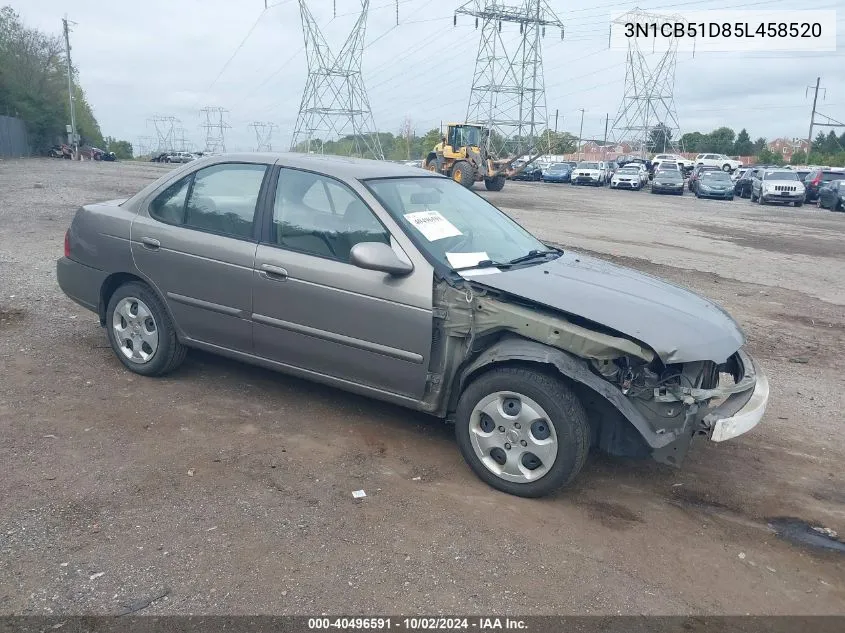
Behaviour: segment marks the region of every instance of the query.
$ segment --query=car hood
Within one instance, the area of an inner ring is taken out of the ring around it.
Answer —
[[[474,282],[595,323],[612,329],[647,345],[666,363],[673,363],[706,360],[722,363],[745,343],[745,336],[737,323],[720,307],[688,290],[646,274],[602,260],[568,251],[552,261],[472,278]]]

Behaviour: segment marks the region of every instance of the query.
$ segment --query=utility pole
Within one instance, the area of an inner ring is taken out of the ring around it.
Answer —
[[[68,18],[65,16],[62,21],[63,23],[63,30],[66,48],[67,75],[68,83],[69,100],[71,123],[71,136],[70,140],[73,147],[73,154],[75,159],[78,155],[78,141],[76,125],[74,96],[73,91],[72,65],[70,51]]]
[[[579,131],[578,148],[578,160],[581,161],[581,148],[583,128],[583,122],[585,109],[581,108],[580,110],[581,114],[581,119]]]
[[[558,132],[558,119],[559,111],[557,108],[555,111],[555,126],[554,130],[557,135]]]
[[[808,142],[807,153],[808,158],[812,148],[812,137],[815,124],[815,120],[817,101],[820,83],[820,77],[817,77],[817,81],[815,85],[812,111],[807,142]],[[805,92],[805,97],[807,91],[812,88],[808,86]]]
[[[609,119],[609,112],[606,116],[605,129],[604,133],[603,148],[603,157],[606,161],[607,149],[607,138]]]

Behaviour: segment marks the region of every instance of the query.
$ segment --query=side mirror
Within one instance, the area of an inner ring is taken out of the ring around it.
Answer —
[[[352,247],[350,251],[350,264],[363,269],[379,271],[396,276],[403,276],[413,272],[413,265],[400,259],[389,245],[379,242],[361,242]]]

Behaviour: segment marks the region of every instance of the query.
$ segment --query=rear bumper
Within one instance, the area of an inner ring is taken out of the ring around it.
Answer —
[[[106,272],[80,263],[65,256],[57,260],[56,271],[58,283],[63,292],[71,299],[80,305],[96,313],[99,312],[100,293],[103,283],[108,276]]]

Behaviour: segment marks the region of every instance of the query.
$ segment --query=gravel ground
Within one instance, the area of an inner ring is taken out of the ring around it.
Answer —
[[[486,194],[541,237],[669,278],[718,301],[740,321],[771,380],[772,402],[761,427],[722,446],[699,440],[681,470],[641,461],[592,456],[575,485],[552,498],[530,501],[497,493],[478,481],[464,465],[448,428],[426,416],[209,355],[192,352],[182,369],[165,379],[147,379],[128,373],[113,355],[95,317],[65,298],[55,283],[55,262],[74,209],[86,202],[129,195],[166,171],[164,165],[31,160],[0,162],[0,577],[0,614],[117,614],[130,610],[153,614],[485,613],[504,614],[845,614],[845,555],[800,547],[777,538],[767,524],[772,517],[797,517],[845,534],[843,356],[845,345],[845,214],[752,205],[746,201],[720,202],[558,185],[510,183],[499,194]],[[350,492],[365,488],[368,497],[355,501]]]

